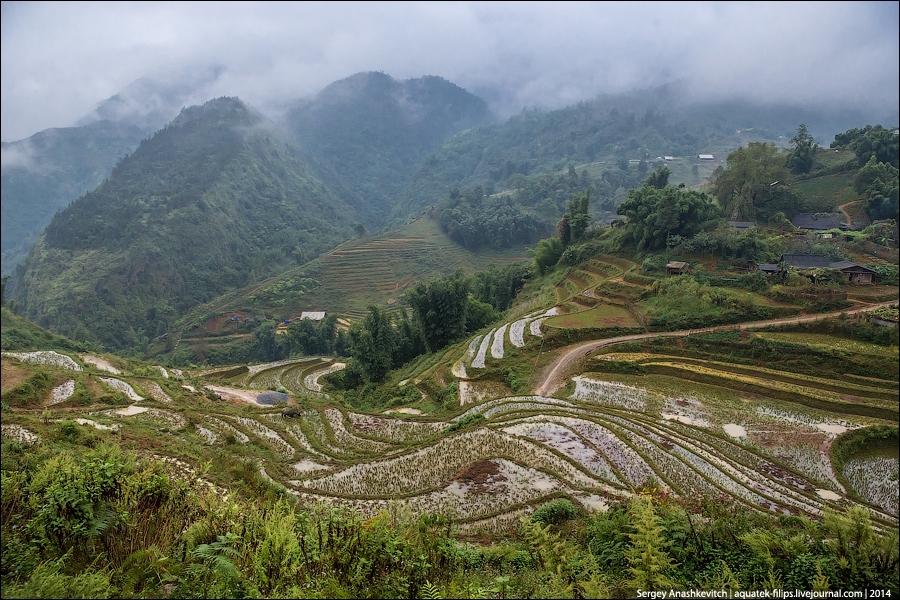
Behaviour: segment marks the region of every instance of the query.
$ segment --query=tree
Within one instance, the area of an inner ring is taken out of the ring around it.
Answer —
[[[377,306],[371,305],[368,313],[361,323],[354,323],[351,327],[349,332],[351,360],[355,363],[352,368],[358,371],[366,381],[381,382],[393,366],[393,357],[396,339],[395,332],[388,314],[380,310]]]
[[[569,212],[566,212],[559,221],[556,228],[557,235],[556,236],[564,247],[566,247],[571,243],[572,237],[570,220],[571,216]]]
[[[798,128],[797,133],[790,141],[792,148],[791,152],[788,154],[787,165],[795,175],[809,172],[813,165],[818,144],[814,140],[805,124],[801,124]]]
[[[263,361],[270,361],[279,359],[281,349],[276,336],[276,327],[275,323],[267,321],[262,323],[254,332],[254,347],[256,356]]]
[[[704,193],[686,189],[682,186],[676,187],[669,185],[659,190],[646,181],[640,189],[628,191],[628,200],[618,207],[617,214],[626,216],[628,220],[626,227],[626,239],[635,245],[639,251],[651,251],[665,248],[669,237],[675,235],[688,238],[704,230],[714,229],[721,216],[720,211]]]
[[[464,336],[466,332],[466,318],[469,289],[469,283],[461,270],[457,270],[454,274],[448,277],[431,279],[427,284],[420,282],[406,292],[405,299],[411,308],[425,338],[429,350],[433,352]]]
[[[584,194],[574,196],[567,203],[569,218],[569,223],[571,230],[571,238],[573,242],[578,242],[583,240],[587,227],[590,225],[591,219],[589,211],[591,188],[588,188]]]
[[[898,184],[898,169],[888,163],[878,162],[877,157],[873,154],[865,165],[856,174],[853,181],[855,191],[865,198],[865,210],[870,219],[898,219],[900,188]]]
[[[646,183],[657,189],[664,189],[668,184],[668,182],[671,172],[669,168],[665,166],[661,166],[648,176],[646,180]],[[695,169],[696,165],[694,165]]]
[[[535,269],[538,275],[542,275],[550,268],[556,265],[565,248],[559,238],[554,236],[549,238],[541,239],[538,243],[537,248],[533,250],[529,250],[533,257]]]
[[[739,148],[728,155],[725,169],[718,167],[711,177],[712,191],[727,217],[733,220],[766,220],[779,211],[791,214],[799,208],[799,198],[786,187],[791,174],[786,165],[787,157],[781,153],[774,144],[752,142],[746,147]]]

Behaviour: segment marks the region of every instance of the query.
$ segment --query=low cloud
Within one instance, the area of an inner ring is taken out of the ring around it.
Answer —
[[[37,167],[35,160],[35,153],[33,147],[26,139],[22,141],[8,144],[4,142],[0,151],[0,166],[2,169],[13,168],[22,168],[32,170]]]
[[[852,108],[877,114],[896,114],[900,84],[898,6],[896,2],[808,3],[172,3],[80,4],[4,3],[2,19],[2,139],[20,139],[47,127],[72,125],[132,82],[153,72],[217,65],[222,71],[195,90],[202,96],[237,95],[264,111],[317,92],[330,83],[361,71],[382,71],[400,79],[436,74],[488,99],[496,113],[505,117],[527,107],[557,108],[599,95],[644,88],[688,78],[699,99],[734,98],[766,102]]]

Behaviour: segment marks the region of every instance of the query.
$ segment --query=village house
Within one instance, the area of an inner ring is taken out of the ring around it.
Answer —
[[[326,311],[305,311],[300,314],[300,320],[307,319],[317,322],[323,320],[326,316]]]
[[[831,261],[825,256],[820,255],[786,254],[781,256],[781,264],[787,269],[791,268],[801,273],[806,270],[820,268],[834,269],[842,272],[842,279],[848,283],[861,284],[872,284],[877,283],[878,273],[872,269],[850,261]],[[769,273],[773,265],[766,264],[758,265],[759,270]]]
[[[847,229],[846,223],[841,219],[842,215],[835,213],[820,214],[808,213],[796,213],[790,219],[791,223],[797,228],[801,230],[814,231],[822,231],[834,229]]]
[[[689,272],[689,263],[681,261],[673,261],[666,264],[666,273],[668,276],[675,275],[680,275],[685,274]]]
[[[730,228],[739,232],[743,232],[751,227],[755,227],[755,223],[751,222],[737,221],[729,221],[728,224]]]

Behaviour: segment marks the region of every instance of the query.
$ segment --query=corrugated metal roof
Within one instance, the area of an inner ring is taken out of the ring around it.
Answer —
[[[829,268],[841,270],[852,268],[860,269],[868,272],[875,273],[874,270],[869,268],[850,261],[839,261],[828,264]]]
[[[790,254],[786,254],[781,256],[781,261],[795,268],[825,268],[829,266],[830,262],[826,256],[818,255]]]
[[[326,315],[326,311],[305,311],[301,313],[300,319],[308,319],[312,320],[317,321],[324,319]]]
[[[795,227],[802,229],[817,230],[824,230],[838,228],[842,223],[841,215],[837,213],[822,214],[804,213],[795,213],[790,220]]]

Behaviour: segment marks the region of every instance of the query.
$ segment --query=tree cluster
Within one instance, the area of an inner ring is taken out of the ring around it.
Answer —
[[[853,151],[857,156],[859,166],[863,167],[874,154],[877,162],[888,163],[896,168],[900,166],[900,141],[895,133],[898,127],[885,128],[881,125],[868,125],[863,128],[854,128],[837,135],[831,144],[831,148],[847,148]]]
[[[556,229],[556,235],[540,240],[536,248],[531,250],[535,270],[538,275],[542,275],[549,269],[556,265],[563,257],[567,249],[573,248],[577,244],[584,242],[587,236],[587,230],[592,221],[590,213],[590,205],[591,187],[582,194],[577,194],[567,201],[567,210],[557,224]]]
[[[418,283],[406,291],[404,299],[409,308],[410,315],[404,309],[392,314],[371,305],[365,318],[351,326],[347,336],[347,352],[351,358],[343,384],[349,389],[365,382],[381,382],[391,370],[426,352],[435,352],[490,324],[498,318],[501,311],[508,307],[528,278],[529,273],[526,265],[510,265],[503,268],[494,267],[467,278],[460,269],[449,276]]]
[[[649,177],[641,188],[629,191],[628,200],[618,207],[617,213],[626,217],[625,237],[626,243],[631,243],[640,251],[652,251],[665,248],[672,237],[689,238],[702,231],[714,229],[721,219],[721,211],[705,193],[684,189],[683,184],[677,187],[668,184],[664,171],[660,170],[653,176]]]
[[[751,142],[745,147],[738,148],[726,157],[726,168],[718,167],[711,176],[711,190],[728,219],[748,221],[766,221],[779,212],[791,215],[800,208],[800,199],[789,187],[791,172],[787,165],[788,156],[780,152],[774,144]]]
[[[471,251],[484,247],[500,249],[532,242],[548,229],[546,222],[526,210],[507,195],[496,197],[486,196],[480,186],[463,193],[452,191],[449,199],[444,202],[439,217],[440,227],[452,240]]]

